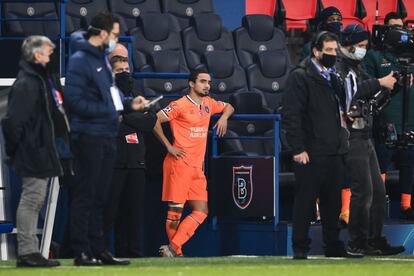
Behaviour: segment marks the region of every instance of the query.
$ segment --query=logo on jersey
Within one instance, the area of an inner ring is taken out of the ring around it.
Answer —
[[[140,9],[138,8],[133,8],[132,11],[132,15],[135,17],[139,17],[141,13]]]
[[[168,106],[163,109],[163,110],[165,113],[169,113],[172,112],[172,108],[169,104]]]
[[[80,15],[84,17],[85,16],[86,16],[88,12],[86,8],[85,7],[81,7],[80,10]]]
[[[139,144],[139,140],[137,134],[138,133],[131,133],[133,134],[126,135],[125,138],[126,139],[126,143],[131,144]]]
[[[242,166],[238,167],[233,167],[233,174],[232,193],[234,202],[238,208],[242,209],[246,209],[250,204],[252,200],[253,194],[253,187],[252,176],[253,166]]]
[[[206,105],[205,108],[206,113],[210,113],[209,107]]]

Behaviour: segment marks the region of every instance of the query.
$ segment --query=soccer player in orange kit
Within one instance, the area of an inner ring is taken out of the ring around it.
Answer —
[[[210,88],[211,78],[207,70],[196,70],[191,72],[189,83],[190,89],[189,94],[173,102],[156,114],[158,119],[154,130],[155,134],[166,148],[168,152],[165,158],[163,166],[163,185],[162,200],[168,202],[168,210],[166,222],[166,232],[170,243],[160,247],[160,254],[164,257],[174,257],[182,255],[182,247],[193,235],[198,226],[202,224],[208,214],[206,179],[204,173],[204,159],[210,118],[213,114],[222,113],[214,128],[220,137],[226,134],[227,128],[227,120],[235,110],[230,104],[215,100],[208,96]],[[173,146],[164,135],[161,124],[169,121],[174,140]],[[185,203],[190,207],[191,213],[180,222]]]

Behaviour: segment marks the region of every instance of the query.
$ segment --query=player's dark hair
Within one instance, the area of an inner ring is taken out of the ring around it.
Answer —
[[[338,38],[336,34],[327,31],[323,31],[319,33],[318,33],[311,43],[311,55],[313,58],[314,54],[312,50],[314,48],[315,48],[319,51],[321,51],[323,48],[324,42],[327,42],[334,41],[338,42]]]
[[[88,26],[87,35],[88,37],[95,36],[99,35],[102,30],[106,30],[109,34],[112,30],[115,22],[116,23],[120,23],[120,22],[119,18],[108,12],[101,12],[92,18],[91,22],[89,28]]]
[[[384,25],[388,25],[390,20],[395,20],[402,19],[402,18],[398,13],[394,12],[390,12],[385,16],[384,21]]]
[[[191,81],[195,83],[197,78],[198,78],[198,75],[201,74],[206,73],[204,74],[209,74],[209,72],[205,69],[195,69],[190,71],[190,75],[188,80],[189,82]]]

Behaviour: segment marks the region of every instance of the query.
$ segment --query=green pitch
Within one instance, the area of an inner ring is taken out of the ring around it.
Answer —
[[[124,267],[101,267],[81,268],[72,266],[72,260],[62,260],[62,266],[57,268],[47,269],[15,268],[14,262],[0,262],[0,275],[5,275],[9,276],[18,275],[22,275],[27,276],[31,275],[42,276],[57,275],[61,276],[72,275],[77,276],[86,275],[90,276],[119,275],[160,275],[164,276],[177,275],[188,275],[192,276],[205,275],[223,275],[227,276],[236,275],[303,275],[307,276],[316,275],[320,276],[325,275],[344,275],[348,276],[355,275],[394,275],[398,276],[405,275],[414,275],[414,256],[410,257],[392,257],[353,259],[327,259],[320,257],[313,257],[312,259],[304,261],[294,261],[289,258],[283,257],[228,257],[206,258],[179,258],[173,259],[151,258],[135,259],[130,266]]]

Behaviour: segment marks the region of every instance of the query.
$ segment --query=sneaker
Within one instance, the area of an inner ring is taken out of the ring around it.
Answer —
[[[381,251],[377,249],[372,247],[368,244],[366,243],[362,243],[348,242],[347,248],[346,250],[349,255],[356,258],[366,256],[376,256],[380,255]]]
[[[378,251],[379,251],[379,255],[395,255],[401,253],[405,251],[405,247],[403,246],[391,246],[387,241],[385,237],[380,237],[380,238],[368,240],[368,245]]]
[[[411,207],[407,209],[405,209],[400,211],[400,218],[403,219],[410,220],[414,220],[414,212],[412,208]]]
[[[353,244],[348,243],[346,250],[347,254],[356,258],[360,258],[364,257],[364,249],[362,247],[358,247],[351,245]]]
[[[164,245],[160,247],[159,252],[161,257],[165,257],[172,258],[177,257],[177,253],[175,251],[172,247],[171,245]]]
[[[307,258],[307,252],[303,251],[294,251],[293,259],[296,260],[306,260]]]

